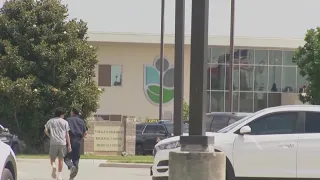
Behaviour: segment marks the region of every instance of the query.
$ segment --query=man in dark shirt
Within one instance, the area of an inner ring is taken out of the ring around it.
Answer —
[[[69,124],[70,129],[69,134],[71,143],[71,147],[72,151],[66,155],[64,160],[70,171],[70,180],[74,180],[72,179],[77,175],[78,171],[78,166],[80,158],[80,154],[81,144],[83,140],[83,139],[87,134],[87,128],[84,120],[80,118],[79,110],[75,108],[72,108],[71,117],[67,118],[67,121]]]

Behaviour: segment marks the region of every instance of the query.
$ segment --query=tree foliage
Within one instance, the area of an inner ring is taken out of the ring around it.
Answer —
[[[185,100],[183,103],[183,120],[189,120],[189,105]]]
[[[59,106],[69,109],[73,106],[81,108],[82,114],[85,118],[97,110],[101,91],[93,79],[95,75],[95,66],[97,63],[97,59],[96,55],[97,49],[88,44],[87,39],[87,24],[81,20],[74,19],[68,20],[68,10],[66,6],[61,4],[60,0],[13,0],[11,1],[6,1],[0,11],[0,105],[0,122],[7,126],[29,144],[33,145],[38,144],[43,136],[43,126],[48,119],[52,117],[54,109]]]
[[[298,66],[300,70],[300,73],[309,83],[306,89],[306,95],[304,96],[300,95],[300,100],[305,103],[316,104],[320,105],[320,27],[317,28],[308,30],[305,36],[305,45],[298,48],[295,52],[295,54],[293,60]]]

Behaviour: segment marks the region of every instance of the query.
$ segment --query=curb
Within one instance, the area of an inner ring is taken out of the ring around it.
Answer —
[[[108,167],[123,168],[149,168],[153,165],[152,164],[148,164],[132,163],[102,163],[98,166],[101,167]]]

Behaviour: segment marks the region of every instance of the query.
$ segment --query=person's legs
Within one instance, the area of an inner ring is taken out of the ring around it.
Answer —
[[[80,141],[76,139],[73,139],[72,143],[71,141],[72,149],[72,161],[74,166],[71,168],[70,175],[70,179],[72,179],[76,176],[78,172],[78,168],[80,156]]]
[[[64,161],[68,168],[70,170],[72,166],[74,166],[73,162],[72,161],[72,152],[71,152],[67,153],[68,154],[64,157]]]
[[[64,158],[65,157],[67,153],[67,149],[65,145],[59,145],[58,148],[58,180],[62,180],[62,173]]]
[[[56,167],[56,163],[55,161],[58,155],[58,150],[57,146],[53,145],[50,145],[49,154],[50,158],[50,162],[52,169],[52,173],[51,175],[53,179],[56,179],[56,173],[57,169]]]

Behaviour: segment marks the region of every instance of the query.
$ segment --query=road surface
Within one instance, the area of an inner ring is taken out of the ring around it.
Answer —
[[[79,173],[75,180],[98,180],[102,179],[123,180],[151,180],[151,177],[149,175],[149,169],[145,168],[134,169],[130,168],[119,168],[99,167],[100,163],[104,163],[106,161],[96,160],[80,160]],[[18,180],[51,180],[51,168],[48,160],[35,160],[17,159],[18,175]],[[69,180],[69,173],[68,169],[64,166],[63,175],[64,180]]]

